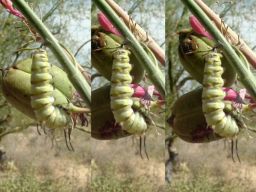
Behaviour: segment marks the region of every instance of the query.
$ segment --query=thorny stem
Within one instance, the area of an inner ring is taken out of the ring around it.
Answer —
[[[91,89],[89,85],[77,68],[74,65],[66,54],[62,47],[60,45],[57,40],[49,30],[37,16],[24,0],[14,0],[13,2],[15,5],[21,12],[26,18],[29,23],[33,26],[44,40],[44,42],[52,51],[55,55],[59,62],[64,68],[67,73],[70,80],[78,91],[79,93],[87,104],[87,105],[91,106]]]
[[[223,48],[224,54],[230,62],[237,72],[240,77],[241,81],[253,98],[256,99],[256,80],[251,71],[247,69],[247,68],[243,63],[232,47],[218,29],[207,16],[200,7],[196,4],[194,0],[181,0],[199,20],[204,26],[207,30]]]
[[[162,96],[166,95],[165,94],[165,83],[164,76],[158,67],[154,64],[140,44],[128,28],[106,2],[105,0],[94,0],[94,1],[97,6],[108,18],[115,26],[126,38],[131,44],[133,49],[134,49],[134,53],[149,75],[149,78],[156,87]]]

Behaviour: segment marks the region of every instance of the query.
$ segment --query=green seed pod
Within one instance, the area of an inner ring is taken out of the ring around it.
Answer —
[[[55,65],[52,65],[50,71],[51,76],[52,74],[53,79],[53,83],[55,88],[56,88],[65,95],[68,99],[72,99],[74,92],[75,94],[75,89],[69,80],[66,73],[60,68]],[[13,68],[18,69],[29,74],[31,74],[32,58],[28,58],[19,62],[15,65],[14,64]]]
[[[31,118],[36,119],[34,112],[31,106],[31,77],[31,69],[32,59],[26,59],[16,64],[10,68],[5,70],[3,78],[2,85],[3,93],[9,103],[10,103],[16,108]],[[66,73],[61,69],[53,65],[50,69],[50,73],[54,75],[52,79],[54,86],[53,94],[54,100],[53,105],[58,106],[64,106],[68,104],[72,98],[75,93],[75,89],[74,88],[67,77]]]
[[[172,115],[168,120],[173,129],[174,133],[178,135],[182,139],[188,142],[196,143],[200,143],[213,141],[223,138],[215,133],[213,129],[207,125],[202,108],[202,89],[197,89],[182,96],[175,102]]]
[[[112,72],[113,54],[117,49],[121,47],[122,43],[124,43],[124,39],[118,36],[101,32],[95,30],[92,36],[92,64],[98,71],[98,72],[110,81]],[[141,81],[144,76],[145,72],[143,68],[139,62],[136,58],[134,54],[131,54],[131,63],[133,66],[133,70],[132,68],[131,74],[133,77],[133,83],[137,83]]]
[[[215,48],[217,47],[217,45],[214,41],[209,39],[205,37],[203,37],[193,33],[192,31],[184,31],[179,33],[179,42],[180,40],[179,49],[179,54],[180,60],[185,69],[189,72],[192,77],[202,84],[205,61],[205,55],[206,55]],[[233,84],[237,76],[235,71],[234,69],[230,64],[225,57],[222,57],[221,61],[224,72],[222,76],[224,80],[224,86],[229,86]]]
[[[92,94],[92,108],[91,106],[92,113],[91,117],[92,121],[91,128],[91,136],[94,138],[104,140],[112,139],[116,139],[132,135],[127,132],[123,130],[121,126],[117,123],[112,112],[110,104],[110,86],[104,86],[93,91]]]

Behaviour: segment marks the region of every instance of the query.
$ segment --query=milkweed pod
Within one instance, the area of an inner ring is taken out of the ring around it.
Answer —
[[[112,112],[110,104],[110,86],[105,86],[92,91],[92,104],[91,111],[92,109],[91,120],[91,135],[92,137],[97,139],[104,140],[116,139],[132,135],[127,132],[123,130],[121,126],[117,123]]]
[[[92,36],[92,66],[96,68],[98,72],[110,81],[111,77],[112,71],[113,53],[124,43],[124,39],[120,37],[113,34],[109,34],[102,32],[100,32],[96,30],[94,34]],[[145,73],[143,68],[139,62],[136,58],[134,54],[131,54],[130,59],[131,64],[133,65],[133,70],[132,68],[131,74],[133,77],[133,83],[137,83],[141,81],[144,76]]]
[[[202,108],[202,89],[200,88],[183,95],[176,101],[173,107],[172,116],[166,121],[172,126],[173,132],[179,136],[182,139],[188,142],[195,143],[199,143],[208,142],[216,140],[223,138],[215,133],[213,129],[207,125]]]
[[[52,76],[52,82],[55,88],[56,88],[65,95],[68,99],[72,99],[73,95],[76,91],[75,89],[69,80],[66,73],[60,68],[55,65],[51,65],[50,71],[49,71]],[[21,61],[14,65],[12,68],[22,71],[26,73],[31,74],[32,58],[28,58],[26,59]]]
[[[191,31],[192,30],[188,31],[183,31],[179,33],[179,49],[178,47],[179,57],[181,62],[184,67],[190,74],[195,79],[202,84],[203,80],[205,61],[205,55],[206,55],[215,48],[217,47],[217,45],[214,41],[196,34]],[[229,86],[233,84],[237,76],[235,71],[234,69],[227,60],[226,57],[222,57],[221,60],[222,66],[224,70],[222,77],[224,80],[224,86]]]
[[[30,58],[22,61],[18,63],[12,67],[5,70],[3,75],[2,86],[3,93],[8,102],[12,104],[16,108],[31,118],[35,119],[35,115],[31,106],[31,67],[32,61]],[[72,98],[75,93],[75,90],[72,85],[69,81],[65,72],[56,66],[52,66],[50,70],[54,75],[52,80],[54,85],[53,96],[54,100],[53,105],[57,106],[61,106],[67,104]]]

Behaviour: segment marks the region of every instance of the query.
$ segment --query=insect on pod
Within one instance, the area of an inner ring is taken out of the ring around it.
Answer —
[[[235,136],[239,133],[240,129],[245,127],[241,114],[242,110],[246,109],[248,106],[244,104],[242,100],[232,97],[232,99],[227,94],[232,93],[227,89],[223,89],[224,82],[222,78],[223,69],[221,63],[221,56],[219,53],[211,52],[205,56],[205,64],[203,84],[203,88],[197,89],[182,96],[174,104],[172,116],[168,120],[174,131],[179,137],[188,142],[207,142],[216,140],[222,138],[231,138]],[[239,103],[239,106],[234,105]]]
[[[35,119],[35,115],[32,108],[30,103],[31,101],[31,71],[32,59],[27,59],[18,63],[9,69],[5,69],[3,77],[2,86],[3,92],[8,102],[10,103],[19,110],[27,115],[33,119]],[[72,100],[73,95],[75,95],[75,90],[72,85],[69,81],[65,72],[59,68],[54,65],[49,72],[54,75],[52,82],[56,82],[54,88],[53,93],[54,101],[54,105],[58,105],[67,104],[68,100]],[[63,84],[58,83],[61,79]]]
[[[203,80],[204,72],[205,61],[204,58],[207,53],[217,47],[217,45],[214,41],[207,38],[194,33],[194,32],[190,30],[188,31],[183,31],[179,33],[179,43],[180,41],[178,53],[179,51],[179,54],[180,60],[185,69],[189,72],[192,77],[202,84]],[[222,57],[221,60],[222,66],[224,70],[222,77],[224,80],[224,86],[229,86],[233,84],[236,79],[237,76],[234,68],[230,64],[225,57]]]
[[[231,138],[238,134],[240,130],[241,125],[237,124],[240,122],[232,115],[224,112],[225,106],[224,99],[225,93],[222,89],[224,82],[221,76],[223,73],[223,69],[221,65],[221,55],[215,52],[211,52],[205,56],[205,64],[203,84],[202,103],[204,115],[206,119],[207,124],[212,127],[217,134],[223,137],[227,138]],[[230,112],[237,110],[234,108],[228,111],[232,111]]]
[[[121,126],[116,121],[112,112],[110,104],[110,87],[109,85],[97,89],[93,91],[92,92],[92,105],[91,109],[92,111],[91,120],[91,136],[94,138],[102,140],[117,139],[132,135],[127,132],[127,131],[123,130]]]
[[[73,114],[83,114],[88,111],[84,108],[77,107],[70,102],[75,94],[75,90],[69,81],[65,72],[55,66],[52,67],[48,62],[46,51],[41,49],[36,51],[33,57],[33,61],[29,59],[25,60],[10,68],[5,70],[3,77],[3,87],[2,85],[3,92],[8,102],[12,104],[13,106],[33,119],[40,122],[41,125],[45,125],[50,128],[64,128],[65,137],[70,140],[70,134],[74,124]],[[70,142],[70,146],[72,150],[72,146]]]
[[[129,62],[129,56],[130,52],[124,48],[120,48],[115,52],[113,54],[113,63],[112,67],[111,86],[110,95],[111,103],[111,107],[112,111],[117,122],[121,125],[123,129],[129,133],[134,134],[142,134],[147,130],[148,126],[146,121],[146,117],[139,111],[135,111],[132,107],[134,102],[132,101],[133,90],[130,85],[132,81],[132,76],[131,78],[130,72],[132,68],[131,64]]]
[[[46,52],[46,51],[42,50],[38,50],[33,56],[32,68],[31,81],[31,105],[34,111],[36,118],[39,122],[44,123],[49,127],[56,128],[69,126],[68,124],[72,122],[70,116],[67,111],[64,107],[57,107],[53,105],[54,99],[52,95],[54,89],[51,83],[52,81],[52,76],[49,72],[50,66]]]
[[[100,74],[110,81],[112,72],[113,54],[117,49],[121,47],[121,45],[124,41],[124,39],[119,36],[117,36],[113,34],[106,33],[98,31],[98,29],[94,29],[93,31],[92,38],[92,63],[93,67],[95,67]],[[133,77],[133,83],[137,83],[141,81],[145,74],[145,72],[143,68],[139,62],[133,54],[131,54],[131,62],[134,66],[131,72],[131,74]]]
[[[92,119],[91,124],[91,134],[93,138],[104,140],[115,139],[123,138],[124,137],[132,135],[126,131],[122,129],[121,125],[116,121],[112,112],[110,104],[110,85],[107,85],[92,91],[92,105],[91,109],[92,113],[91,118]],[[139,111],[147,117],[148,109],[145,109],[144,105],[141,101],[145,94],[147,94],[143,88],[136,84],[137,85],[131,84],[134,93],[132,97],[133,102],[132,109]],[[158,108],[158,110],[162,103],[152,101],[150,103],[150,110]]]
[[[173,107],[172,116],[168,118],[168,122],[172,127],[175,134],[185,141],[193,143],[200,143],[214,141],[222,138],[221,136],[215,133],[211,127],[207,125],[202,108],[202,88],[200,88],[185,94],[180,97],[175,103]]]
[[[203,104],[202,100],[203,88],[199,88],[183,95],[176,101],[173,107],[172,115],[168,118],[167,122],[172,126],[174,133],[182,139],[188,142],[195,143],[201,143],[214,141],[223,138],[222,134],[218,134],[212,126],[208,125],[203,110]],[[224,101],[223,99],[224,107],[223,111],[225,112],[226,117],[231,116],[236,123],[239,127],[239,129],[245,127],[242,118],[241,120],[240,108],[235,107],[234,103],[246,107],[239,98],[238,102],[232,98],[232,102],[227,94],[229,94],[228,89],[224,91],[226,95]]]

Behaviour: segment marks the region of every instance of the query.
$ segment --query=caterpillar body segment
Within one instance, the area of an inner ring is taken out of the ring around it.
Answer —
[[[54,101],[53,92],[54,89],[52,85],[52,77],[49,72],[51,67],[48,61],[47,55],[46,51],[40,49],[34,54],[33,59],[31,71],[32,72],[31,77],[31,105],[34,111],[36,118],[39,122],[45,123],[48,127],[55,128],[67,127],[72,120],[69,113],[68,113],[67,109],[53,105]]]
[[[205,56],[205,63],[203,83],[202,104],[203,112],[206,119],[207,124],[212,127],[217,134],[223,137],[233,137],[239,133],[239,126],[237,123],[236,119],[233,118],[231,114],[224,112],[225,105],[224,101],[225,93],[222,89],[224,82],[221,76],[223,73],[223,69],[221,65],[221,54],[214,52],[212,52]]]
[[[202,109],[202,93],[203,89],[199,88],[185,94],[180,97],[174,104],[172,114],[167,121],[172,128],[173,128],[173,132],[183,140],[188,142],[195,143],[202,143],[214,141],[222,138],[213,130],[211,126],[208,126]]]
[[[71,100],[73,96],[76,91],[75,89],[69,80],[66,73],[60,68],[55,65],[51,65],[50,72],[49,76],[50,74],[52,77],[52,82],[55,88],[57,88],[54,90],[57,90],[66,97]],[[32,58],[28,58],[26,59],[21,61],[14,65],[13,68],[25,73],[28,75],[31,75],[32,62]],[[30,79],[29,82],[30,84]],[[59,93],[58,95],[60,95]]]
[[[117,123],[112,112],[110,104],[111,103],[110,92],[111,86],[107,85],[92,91],[92,106],[91,111],[92,109],[91,116],[91,136],[94,138],[102,140],[116,139],[129,136],[132,135],[123,129],[119,123]]]
[[[147,129],[147,124],[143,115],[139,111],[135,111],[132,107],[133,103],[132,96],[134,91],[130,86],[132,79],[130,73],[132,68],[129,62],[129,56],[130,52],[120,47],[113,55],[113,63],[112,67],[111,86],[110,92],[111,102],[111,108],[115,118],[117,122],[121,125],[123,129],[129,133],[134,134],[140,134],[144,133]]]

